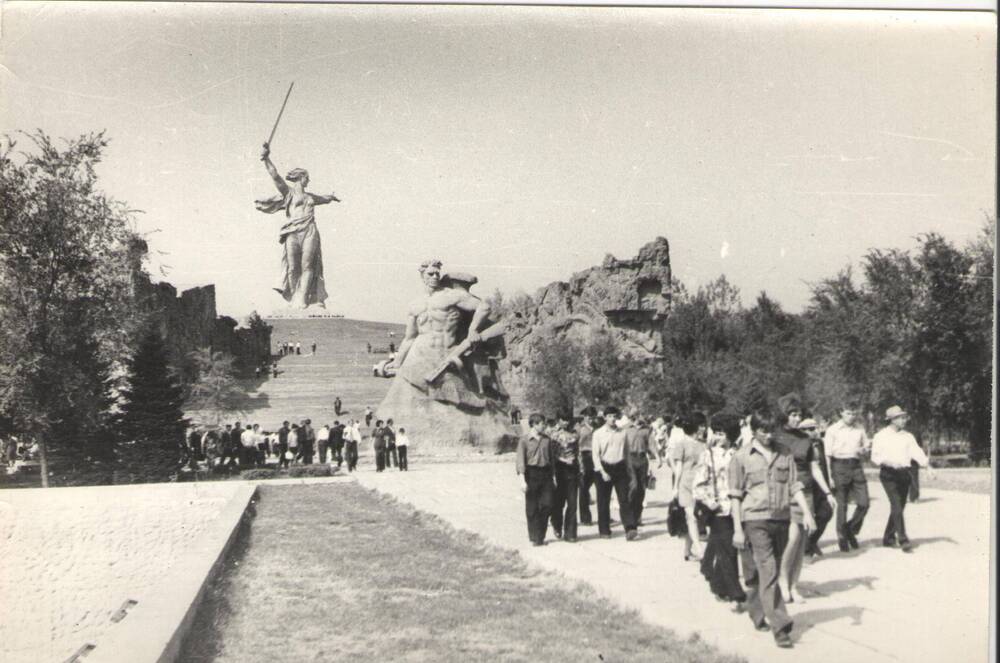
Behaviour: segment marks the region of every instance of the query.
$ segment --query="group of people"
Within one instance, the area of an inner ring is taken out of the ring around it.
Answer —
[[[336,463],[339,468],[346,462],[348,471],[356,470],[359,455],[358,450],[363,438],[359,421],[351,419],[342,424],[339,420],[314,430],[310,419],[305,419],[298,423],[283,422],[277,431],[265,431],[257,424],[242,425],[239,421],[220,430],[193,430],[189,433],[185,450],[185,461],[204,460],[209,468],[220,467],[242,470],[257,467],[266,467],[269,458],[275,459],[279,468],[287,468],[292,464],[311,465],[318,455],[318,463]]]
[[[9,436],[0,436],[0,451],[6,464],[8,472],[14,471],[17,466],[19,461],[24,462],[29,462],[37,460],[40,450],[37,440],[21,440],[16,436],[11,435]]]
[[[373,442],[373,447],[376,463],[376,471],[380,472],[396,466],[400,471],[408,471],[408,452],[409,440],[404,428],[399,428],[397,433],[392,418],[385,421],[377,420],[372,434]]]
[[[278,351],[279,356],[298,355],[302,354],[301,342],[295,342],[287,341],[279,344]],[[316,342],[311,343],[311,352],[314,356],[316,354],[317,346]]]
[[[408,450],[410,442],[404,428],[396,428],[392,419],[375,421],[375,427],[371,427],[370,407],[366,410],[364,426],[361,420],[351,419],[314,429],[309,418],[297,423],[284,422],[276,431],[264,430],[257,424],[226,424],[224,429],[191,429],[182,450],[184,464],[193,464],[203,460],[209,468],[220,467],[241,471],[246,469],[267,467],[269,460],[275,461],[279,468],[289,468],[292,464],[335,463],[340,468],[346,463],[349,473],[357,469],[359,451],[368,431],[372,439],[377,471],[395,467],[402,471],[408,471]]]
[[[669,503],[668,530],[684,539],[684,560],[700,562],[700,569],[717,601],[732,602],[748,613],[756,630],[771,631],[778,647],[791,647],[792,622],[784,605],[803,600],[796,590],[805,555],[822,556],[820,538],[835,514],[839,550],[846,552],[860,548],[858,538],[870,501],[863,467],[866,456],[876,465],[890,505],[890,515],[882,536],[882,545],[912,552],[903,517],[915,465],[929,469],[928,458],[912,434],[906,431],[907,413],[897,405],[885,411],[886,425],[870,441],[857,403],[843,403],[838,421],[828,426],[812,417],[792,394],[778,402],[781,415],[718,413],[710,418],[700,411],[650,420],[638,414],[623,415],[617,407],[586,408],[578,419],[565,412],[552,419],[533,413],[516,450],[516,468],[524,492],[528,535],[533,546],[544,545],[549,524],[558,540],[577,542],[577,522],[592,525],[590,487],[595,485],[598,536],[611,538],[611,494],[617,496],[619,521],[629,543],[638,540],[647,490],[656,486],[656,469],[666,466]],[[849,501],[856,505],[848,519]]]

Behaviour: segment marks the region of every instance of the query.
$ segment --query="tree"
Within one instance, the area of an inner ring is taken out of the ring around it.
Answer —
[[[573,412],[575,407],[581,396],[582,387],[580,377],[580,349],[577,343],[563,335],[557,335],[540,338],[532,347],[532,360],[528,367],[525,397],[535,410],[546,413]]]
[[[98,189],[95,169],[108,142],[101,134],[84,135],[59,147],[43,132],[27,135],[35,150],[31,153],[14,153],[15,143],[9,137],[0,149],[0,415],[9,417],[18,431],[40,442],[43,485],[48,485],[48,457],[83,462],[92,450],[88,441],[101,438],[108,422],[110,395],[109,375],[114,372],[117,358],[127,355],[127,338],[136,317],[131,290],[131,273],[141,262],[144,246],[131,229],[130,212],[124,203],[111,199]]]
[[[119,459],[122,479],[130,481],[166,481],[174,478],[181,465],[181,449],[188,423],[183,414],[184,395],[183,389],[169,369],[166,348],[162,338],[155,329],[147,329],[142,336],[137,350],[128,367],[127,385],[122,391],[121,413],[118,420],[120,436]]]
[[[969,436],[972,455],[977,459],[991,460],[992,451],[993,379],[993,360],[995,356],[993,318],[992,313],[995,304],[1000,305],[1000,299],[994,289],[996,217],[986,216],[980,234],[967,249],[971,262],[971,269],[968,276],[970,293],[970,313],[973,317],[972,323],[970,357],[973,369],[970,379],[970,417]]]
[[[626,405],[630,388],[640,371],[643,364],[624,351],[619,342],[609,331],[599,330],[582,343],[576,361],[580,368],[580,401],[590,405],[611,404],[618,406]]]
[[[196,370],[196,378],[189,388],[186,403],[186,409],[204,412],[206,422],[218,426],[228,413],[238,412],[242,413],[241,407],[248,397],[247,388],[235,378],[234,356],[218,351],[213,352],[210,348],[203,348],[189,353],[189,357]]]

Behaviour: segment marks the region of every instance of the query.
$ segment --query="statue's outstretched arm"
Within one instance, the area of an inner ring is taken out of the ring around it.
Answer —
[[[332,202],[342,202],[334,193],[328,195],[324,195],[312,193],[313,200],[315,204],[319,205],[328,204]]]

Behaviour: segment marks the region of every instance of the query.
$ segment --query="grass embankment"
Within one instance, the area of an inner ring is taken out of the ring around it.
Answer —
[[[722,663],[742,660],[722,653],[696,639],[682,640],[672,633],[643,623],[636,613],[615,609],[586,586],[528,567],[516,553],[500,550],[379,493],[346,483],[298,486],[262,486],[256,516],[227,561],[226,570],[207,594],[180,661],[357,661],[626,661]]]
[[[921,488],[948,490],[988,495],[992,494],[992,473],[990,468],[970,468],[948,469],[936,469],[936,476],[932,479],[922,469],[919,480]]]

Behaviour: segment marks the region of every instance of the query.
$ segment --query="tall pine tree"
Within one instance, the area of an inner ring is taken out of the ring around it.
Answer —
[[[136,352],[129,364],[128,386],[123,390],[119,430],[121,435],[119,446],[119,482],[134,482],[168,481],[174,479],[181,465],[181,450],[187,425],[182,408],[184,397],[183,389],[171,374],[167,358],[167,352],[162,338],[156,330],[150,329],[143,334]]]

